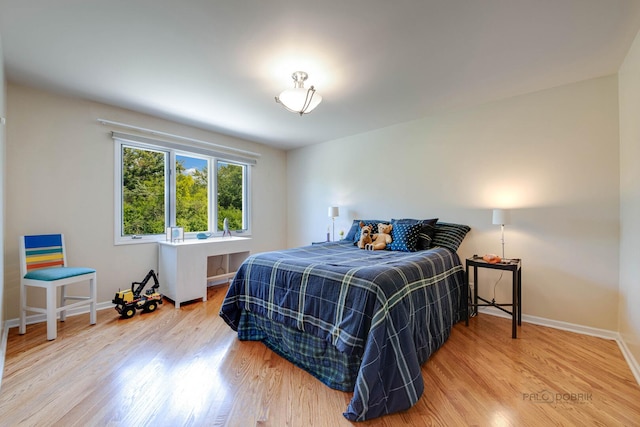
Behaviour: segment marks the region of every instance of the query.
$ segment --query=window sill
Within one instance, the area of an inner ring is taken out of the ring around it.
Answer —
[[[196,239],[196,233],[190,233],[185,235],[184,241],[190,242],[193,241],[203,242],[210,241],[215,241],[234,240],[238,237],[238,240],[252,238],[252,234],[250,232],[246,231],[239,233],[231,231],[231,239],[227,236],[223,237],[222,232],[214,234],[206,239]],[[165,234],[161,235],[147,236],[142,236],[139,238],[125,237],[117,238],[114,243],[115,246],[146,244],[155,244],[159,242],[167,242]]]

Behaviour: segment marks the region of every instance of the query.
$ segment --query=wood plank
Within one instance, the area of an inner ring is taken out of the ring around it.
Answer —
[[[4,376],[0,393],[0,425],[65,425],[254,426],[353,425],[342,416],[352,394],[333,390],[257,342],[241,342],[217,314],[228,286],[217,286],[208,288],[208,301],[185,304],[177,311],[168,301],[154,313],[139,313],[131,319],[121,320],[115,310],[100,310],[97,325],[89,326],[88,314],[71,317],[58,325],[58,339],[46,341],[46,323],[27,326],[27,335],[19,336],[16,327],[9,331]],[[615,342],[524,323],[516,340],[511,339],[511,320],[480,314],[466,328],[463,323],[455,325],[450,339],[422,368],[426,392],[411,410],[362,423],[367,426],[436,425],[640,425],[640,389]]]

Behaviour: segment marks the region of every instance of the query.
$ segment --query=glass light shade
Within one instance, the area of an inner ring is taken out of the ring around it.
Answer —
[[[338,217],[339,215],[339,208],[336,206],[332,206],[328,208],[328,216],[332,218]]]
[[[323,98],[314,90],[313,86],[308,89],[304,88],[293,88],[284,90],[277,99],[285,108],[292,112],[302,114],[309,113],[319,105]]]

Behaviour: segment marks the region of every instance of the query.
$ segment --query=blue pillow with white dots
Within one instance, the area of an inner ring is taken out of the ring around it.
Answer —
[[[394,251],[414,252],[418,250],[417,245],[420,232],[422,228],[422,224],[411,224],[392,221],[393,228],[391,233],[392,239],[392,243],[388,244],[386,249]]]
[[[392,223],[409,224],[421,224],[422,227],[419,233],[417,245],[416,246],[416,250],[425,250],[430,248],[435,232],[435,225],[439,219],[437,218],[420,220],[407,218],[401,219],[392,219]]]

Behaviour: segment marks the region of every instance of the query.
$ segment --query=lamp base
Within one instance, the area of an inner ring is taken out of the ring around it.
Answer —
[[[501,237],[502,253],[502,257],[503,261],[505,259],[504,246],[505,241],[504,240],[504,224],[501,224]]]

